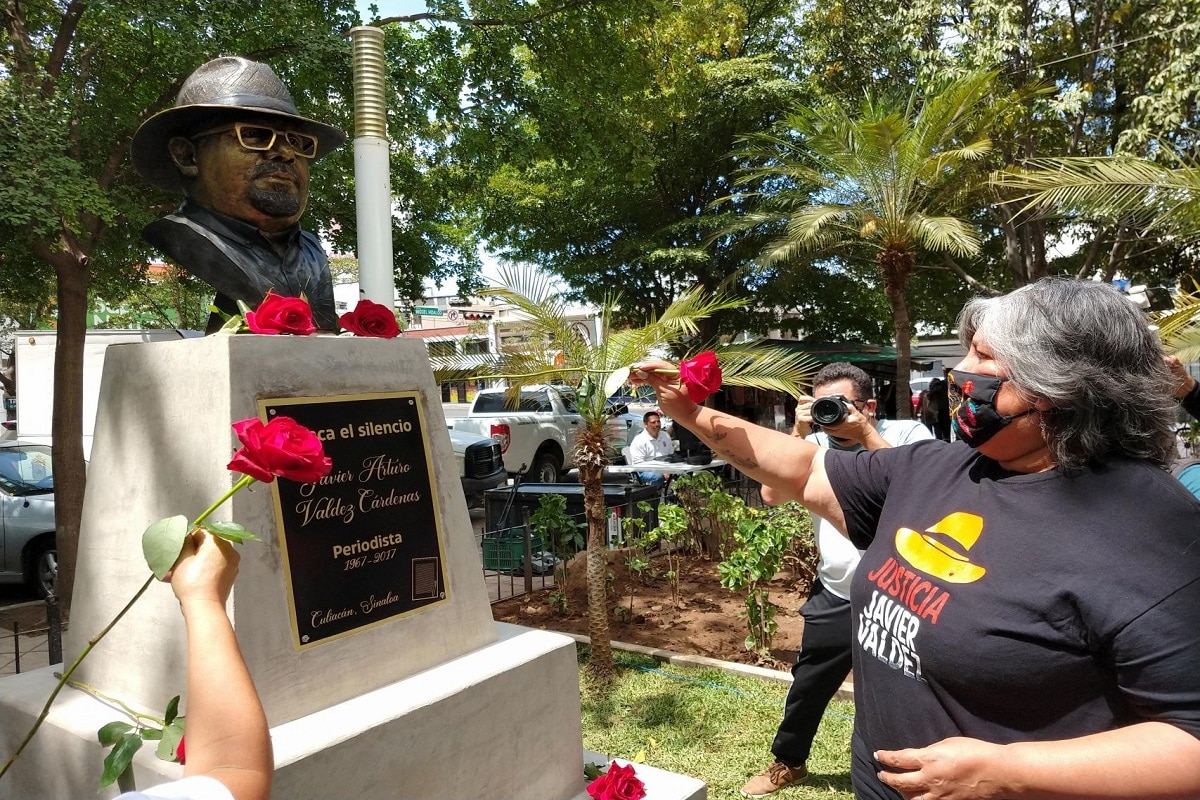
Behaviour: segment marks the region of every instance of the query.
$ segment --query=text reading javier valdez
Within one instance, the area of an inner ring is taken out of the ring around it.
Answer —
[[[329,475],[312,484],[278,480],[272,485],[292,608],[295,643],[298,649],[445,601],[442,540],[432,481],[433,474],[418,392],[259,400],[260,411],[269,419],[277,415],[289,416],[317,433],[334,465]]]

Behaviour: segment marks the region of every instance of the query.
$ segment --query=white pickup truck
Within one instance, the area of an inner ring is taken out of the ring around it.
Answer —
[[[575,437],[583,422],[576,405],[573,393],[566,387],[539,385],[531,385],[522,390],[518,407],[514,408],[506,404],[506,389],[487,389],[477,394],[467,416],[453,421],[454,430],[490,436],[500,444],[506,471],[511,474],[526,473],[527,480],[542,483],[556,483],[566,470],[574,466]],[[641,417],[626,412],[610,418],[608,425],[616,458],[642,428]]]

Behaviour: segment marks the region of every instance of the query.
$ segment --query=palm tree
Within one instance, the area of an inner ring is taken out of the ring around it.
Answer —
[[[1123,224],[1185,242],[1193,242],[1200,237],[1200,167],[1183,163],[1173,167],[1127,155],[1098,157],[1048,158],[1031,160],[1022,167],[995,173],[990,180],[996,187],[1017,195],[1017,200],[1026,202],[1022,211],[1061,214],[1074,213],[1098,219],[1120,219]],[[1174,309],[1156,314],[1153,318],[1165,347],[1185,362],[1200,359],[1200,288],[1199,284],[1193,293],[1180,292],[1173,296]]]
[[[1099,157],[1047,158],[1030,160],[1021,168],[1014,168],[993,174],[991,181],[994,186],[1017,194],[1017,199],[1026,203],[1022,211],[1051,211],[1058,214],[1074,212],[1097,218],[1120,218],[1128,224],[1187,239],[1200,237],[1200,167],[1183,165],[1173,168],[1145,159],[1122,155]]]
[[[501,379],[508,382],[514,404],[522,387],[536,383],[559,383],[573,387],[583,424],[577,434],[574,457],[583,491],[588,533],[586,571],[588,591],[589,632],[591,640],[590,671],[602,679],[613,675],[608,615],[605,507],[602,478],[612,446],[606,428],[608,395],[624,381],[628,368],[654,350],[681,344],[698,336],[698,322],[720,310],[744,306],[744,300],[725,296],[708,297],[696,289],[681,296],[658,317],[643,326],[613,331],[610,326],[620,298],[613,297],[601,308],[603,339],[591,344],[571,330],[566,301],[556,279],[538,270],[504,269],[498,286],[483,289],[482,293],[513,305],[521,315],[526,344],[490,356],[490,362],[480,366],[478,356],[433,358],[434,375],[438,380]],[[725,384],[782,391],[798,397],[814,368],[803,355],[750,344],[724,346],[717,350],[723,368]]]
[[[874,257],[892,312],[897,354],[896,371],[897,397],[909,397],[912,330],[905,291],[920,249],[970,257],[980,250],[979,231],[962,219],[949,213],[972,183],[974,171],[962,169],[965,163],[982,159],[991,149],[990,139],[981,132],[988,119],[986,102],[995,73],[977,72],[959,78],[924,99],[915,91],[903,103],[867,99],[855,115],[835,101],[787,115],[773,132],[748,135],[738,156],[747,157],[756,165],[740,169],[735,186],[760,182],[785,187],[774,193],[757,193],[762,203],[727,233],[783,225],[783,231],[768,241],[758,259],[766,265],[785,266],[805,253],[846,254],[864,246],[875,251]],[[908,403],[898,403],[897,414],[909,418],[912,410]]]

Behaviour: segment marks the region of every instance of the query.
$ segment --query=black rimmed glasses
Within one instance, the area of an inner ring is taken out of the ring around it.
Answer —
[[[269,151],[280,137],[299,156],[309,159],[315,158],[317,153],[318,139],[312,135],[295,131],[280,131],[265,125],[245,123],[236,123],[207,130],[190,137],[193,140],[232,131],[236,133],[239,143],[244,149],[252,151]]]

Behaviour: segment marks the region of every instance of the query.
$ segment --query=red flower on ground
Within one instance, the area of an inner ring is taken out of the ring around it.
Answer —
[[[632,764],[622,766],[613,761],[607,771],[591,782],[587,787],[587,793],[596,800],[641,800],[647,796],[644,784],[635,774]]]
[[[185,749],[185,737],[181,737],[177,746],[175,754],[175,760],[180,764],[186,764]]]
[[[394,313],[387,307],[364,298],[360,300],[353,311],[339,316],[340,326],[358,336],[381,338],[393,338],[399,335],[400,329]]]
[[[269,290],[255,311],[248,311],[245,315],[246,325],[252,333],[273,335],[277,334],[310,335],[316,331],[310,306],[304,298],[280,296]]]
[[[701,403],[711,394],[720,388],[722,381],[722,373],[714,351],[703,351],[693,358],[681,362],[679,366],[680,383],[687,391],[690,399],[696,403]]]
[[[329,474],[332,468],[332,460],[325,455],[321,441],[314,432],[286,416],[278,416],[265,424],[256,418],[245,419],[233,424],[233,430],[244,446],[235,453],[227,468],[269,483],[277,476],[300,482],[313,482]]]

